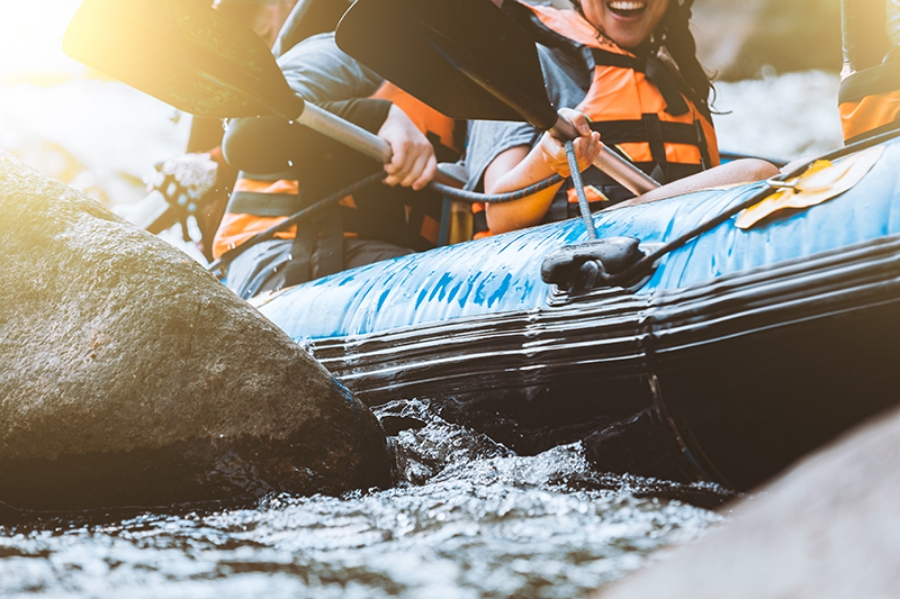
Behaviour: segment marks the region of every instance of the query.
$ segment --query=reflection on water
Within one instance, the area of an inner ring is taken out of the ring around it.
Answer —
[[[518,457],[481,436],[431,415],[425,402],[411,402],[418,422],[391,438],[398,452],[398,469],[421,484],[407,481],[395,488],[340,497],[272,497],[254,509],[168,515],[147,514],[98,523],[48,521],[35,525],[0,528],[0,595],[229,598],[234,597],[435,597],[578,597],[644,564],[648,555],[662,547],[694,540],[722,516],[672,497],[715,505],[729,494],[712,486],[685,487],[659,482],[591,473],[577,446],[560,447],[535,457]]]

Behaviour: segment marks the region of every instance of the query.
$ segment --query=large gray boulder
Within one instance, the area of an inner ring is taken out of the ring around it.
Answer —
[[[186,502],[248,503],[268,492],[330,493],[391,483],[385,437],[374,416],[295,343],[180,251],[121,220],[90,199],[42,175],[0,151],[0,447],[0,503],[30,510],[67,510],[121,506],[160,506]]]
[[[808,459],[733,509],[729,523],[695,544],[678,550],[674,556],[598,595],[598,599],[636,599],[771,598],[818,599],[867,597],[871,599],[897,597],[900,592],[900,433],[900,410],[896,410]]]

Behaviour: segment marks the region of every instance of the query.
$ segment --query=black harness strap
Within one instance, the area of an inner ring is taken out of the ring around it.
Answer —
[[[297,225],[297,233],[292,242],[290,259],[284,267],[285,287],[299,284],[343,270],[343,231],[341,213],[336,206],[310,218],[300,221]]]
[[[319,219],[313,218],[298,222],[295,236],[292,242],[290,258],[284,266],[284,279],[286,287],[296,285],[311,280],[311,260],[317,239]]]
[[[319,236],[317,246],[315,250],[316,256],[316,266],[313,279],[343,271],[343,248],[344,232],[342,218],[342,212],[338,206],[324,213],[319,228]]]
[[[669,165],[666,154],[665,142],[659,117],[655,114],[643,114],[643,120],[647,133],[650,150],[657,168],[661,172],[656,173],[656,168],[651,176],[663,184],[669,182],[670,178]]]
[[[293,214],[309,206],[312,203],[304,198],[302,193],[295,196],[284,194],[274,194],[244,191],[240,191],[232,194],[226,210],[228,213],[247,214],[264,217],[275,217]]]
[[[698,146],[701,156],[701,167],[703,171],[713,167],[707,138],[700,120],[694,120],[694,126],[698,142]]]
[[[665,122],[659,120],[657,115],[646,115],[640,120],[601,121],[590,124],[591,128],[599,132],[604,142],[608,144],[635,143],[648,142],[647,116],[656,117],[661,136],[664,142],[699,146],[702,141],[705,145],[705,139],[702,134],[702,127],[700,134],[694,124]]]

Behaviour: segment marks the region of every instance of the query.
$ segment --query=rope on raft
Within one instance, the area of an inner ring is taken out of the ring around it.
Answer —
[[[369,185],[385,178],[387,174],[384,170],[366,177],[316,202],[275,225],[251,237],[241,244],[226,251],[216,260],[209,265],[208,270],[218,277],[224,276],[224,270],[231,261],[248,249],[259,243],[272,239],[278,233],[293,226],[302,220],[316,215],[335,204],[347,196],[358,192]]]
[[[782,187],[781,183],[800,175],[808,169],[810,165],[819,160],[833,161],[844,156],[878,144],[900,135],[900,129],[891,132],[875,136],[838,149],[824,155],[802,163],[789,172],[780,174],[766,181],[765,187],[745,200],[729,208],[646,255],[624,271],[615,275],[602,274],[601,279],[610,285],[627,284],[641,277],[645,271],[651,269],[656,261],[672,251],[681,247],[691,240],[725,222],[743,210],[752,207]]]
[[[218,276],[224,275],[224,268],[239,255],[254,245],[271,239],[278,233],[293,226],[303,219],[314,216],[348,196],[358,192],[369,185],[384,179],[388,173],[381,171],[364,178],[316,202],[279,223],[255,235],[239,245],[227,251],[209,265],[208,270]],[[520,190],[499,194],[487,194],[469,191],[434,182],[429,183],[428,188],[457,200],[471,202],[500,203],[514,201],[544,190],[563,181],[563,177],[557,174]],[[589,219],[594,236],[596,239],[596,233],[593,229],[593,221]],[[588,216],[590,213],[585,203]]]
[[[777,189],[775,184],[800,175],[816,160],[834,160],[853,152],[867,148],[900,135],[899,129],[862,140],[801,164],[790,172],[772,178],[762,190],[736,205],[729,208],[640,259],[626,270],[615,275],[603,275],[603,280],[609,284],[625,284],[638,278],[664,255],[684,245],[692,239],[723,223],[741,211],[763,200]],[[220,276],[227,265],[242,252],[259,243],[273,238],[275,234],[294,225],[301,220],[316,214],[340,200],[385,177],[387,173],[380,171],[336,192],[229,250],[209,266],[209,271]],[[520,190],[501,194],[486,194],[463,190],[433,182],[428,187],[454,199],[469,202],[500,203],[517,200],[546,189],[565,180],[561,175],[556,174],[544,180]],[[579,201],[579,207],[589,238],[598,239],[578,169],[572,142],[566,142],[566,151]]]

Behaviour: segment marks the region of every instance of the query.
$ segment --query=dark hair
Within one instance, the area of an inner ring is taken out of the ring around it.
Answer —
[[[713,88],[710,78],[699,62],[696,55],[696,44],[689,26],[694,0],[670,0],[666,12],[654,31],[649,49],[654,53],[662,47],[675,62],[683,78],[693,93],[695,102],[699,102],[699,108],[705,112],[709,111],[710,98]],[[577,11],[583,15],[581,0],[571,0]]]

